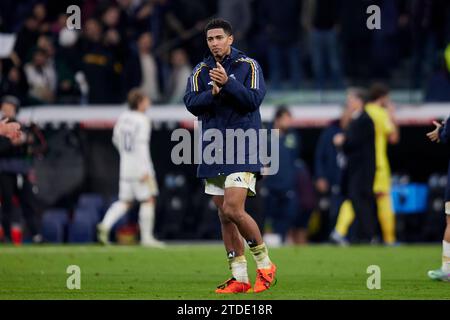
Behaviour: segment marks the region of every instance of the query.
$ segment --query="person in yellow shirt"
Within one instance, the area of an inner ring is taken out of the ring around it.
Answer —
[[[373,190],[376,196],[377,210],[378,219],[381,227],[383,240],[385,244],[392,245],[396,243],[395,222],[395,218],[390,195],[391,185],[390,186],[391,176],[390,167],[387,152],[388,143],[395,144],[399,142],[400,137],[398,127],[396,124],[395,109],[390,99],[389,90],[384,84],[377,83],[371,86],[369,95],[370,99],[365,108],[374,123],[375,129],[375,137],[376,169]],[[330,236],[331,240],[342,245],[348,244],[345,238],[352,223],[355,217],[354,211],[350,201],[346,200],[341,206],[335,229]]]

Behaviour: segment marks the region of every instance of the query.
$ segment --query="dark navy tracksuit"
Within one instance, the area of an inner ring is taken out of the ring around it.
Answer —
[[[271,218],[273,231],[281,236],[284,240],[289,229],[292,225],[299,210],[298,187],[299,162],[297,160],[299,159],[300,141],[298,135],[293,131],[291,131],[279,136],[279,169],[277,174],[265,177],[264,181],[264,185],[268,192],[265,201],[265,216]]]
[[[336,147],[333,142],[333,139],[336,134],[344,132],[340,125],[340,120],[334,120],[321,134],[316,148],[315,157],[315,180],[322,178],[328,181],[329,187],[330,188],[329,193],[331,203],[330,206],[330,219],[328,223],[329,227],[334,226],[341,205],[344,200],[340,192],[340,186],[342,170],[338,162],[338,157],[340,156]]]
[[[450,117],[448,117],[446,121],[444,126],[440,128],[439,133],[439,135],[440,143],[447,144],[445,145],[450,146]],[[449,202],[450,200],[450,161],[449,159],[448,173],[446,189],[445,194],[445,202]]]
[[[259,109],[266,92],[263,74],[260,65],[254,60],[249,58],[242,52],[232,47],[231,52],[221,63],[228,76],[228,80],[217,96],[212,96],[212,82],[208,72],[217,65],[213,56],[209,55],[199,64],[195,68],[188,80],[184,101],[188,111],[195,115],[202,124],[201,140],[202,153],[207,146],[213,147],[216,141],[205,141],[204,134],[209,129],[215,129],[220,131],[225,139],[223,146],[227,146],[231,142],[226,133],[226,129],[240,129],[244,130],[253,129],[257,132],[262,127]],[[221,152],[222,164],[216,163],[208,164],[203,162],[199,164],[197,174],[198,178],[211,178],[220,175],[227,175],[238,172],[253,172],[259,174],[262,166],[258,155],[256,163],[251,163],[255,155],[259,150],[259,139],[257,134],[257,145],[251,149],[246,142],[245,151],[245,160],[243,164],[238,163],[238,155],[235,148],[232,154],[228,155],[228,159],[233,159],[233,164],[227,164],[226,148],[219,147],[215,148]]]

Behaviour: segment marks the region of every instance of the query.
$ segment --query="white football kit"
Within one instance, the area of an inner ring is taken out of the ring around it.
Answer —
[[[138,111],[128,110],[121,114],[113,130],[113,142],[120,154],[120,170],[119,199],[123,201],[131,201],[135,199],[139,201],[145,201],[151,196],[155,196],[159,193],[149,149],[151,129],[150,121],[146,115]],[[146,174],[150,178],[143,182],[142,179]]]

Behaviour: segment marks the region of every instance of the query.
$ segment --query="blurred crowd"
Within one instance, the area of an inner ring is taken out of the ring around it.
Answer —
[[[0,33],[16,33],[17,37],[12,53],[0,60],[0,96],[8,94],[18,97],[22,105],[55,104],[108,104],[123,103],[130,88],[139,87],[157,103],[180,103],[190,71],[207,52],[202,28],[211,17],[220,16],[230,21],[234,28],[235,46],[260,61],[271,90],[290,89],[342,89],[351,85],[365,85],[375,80],[383,80],[395,88],[423,88],[426,101],[450,101],[450,3],[445,0],[254,0],[73,0],[52,1],[32,0],[25,1],[3,0],[0,4]],[[71,31],[66,28],[66,8],[77,4],[81,10],[81,30]],[[369,30],[366,24],[369,14],[365,10],[374,3],[381,8],[381,30]]]

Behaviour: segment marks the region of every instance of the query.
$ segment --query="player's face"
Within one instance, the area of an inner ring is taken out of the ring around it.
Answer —
[[[363,106],[363,103],[359,97],[352,93],[349,93],[347,96],[347,104],[351,111],[361,110]]]
[[[380,99],[381,106],[386,107],[389,105],[390,101],[390,96],[388,95],[385,96]]]
[[[142,101],[139,107],[139,108],[141,112],[144,112],[149,109],[151,103],[149,98],[147,97],[145,97]]]
[[[287,130],[291,128],[292,122],[292,116],[288,113],[284,113],[278,120],[278,128],[281,130]]]
[[[233,42],[233,35],[227,35],[221,27],[216,29],[211,29],[207,31],[207,43],[210,50],[212,54],[216,59],[220,59],[230,53],[231,48],[230,48]]]

